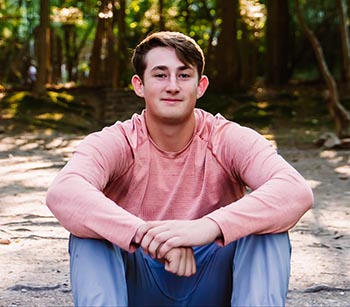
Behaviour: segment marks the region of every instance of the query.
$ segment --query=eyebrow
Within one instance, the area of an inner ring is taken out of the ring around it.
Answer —
[[[164,71],[168,69],[168,67],[164,65],[160,65],[153,67],[151,70],[151,71],[160,70]],[[187,65],[185,65],[178,67],[179,72],[180,71],[183,71],[188,69],[192,69],[192,67]]]

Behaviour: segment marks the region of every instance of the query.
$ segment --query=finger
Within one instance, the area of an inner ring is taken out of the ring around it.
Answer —
[[[160,247],[165,243],[166,243],[169,238],[171,238],[171,233],[162,228],[158,229],[160,228],[155,229],[153,228],[147,232],[142,239],[140,244],[143,249],[154,258],[157,257],[157,253]]]
[[[145,223],[141,225],[137,230],[134,237],[134,242],[139,245],[142,240],[145,234],[148,230],[148,228],[147,223]]]
[[[180,237],[176,236],[174,237],[169,238],[159,245],[157,251],[156,250],[157,255],[157,258],[162,258],[172,249],[177,247],[184,246],[183,241]]]
[[[165,260],[165,264],[164,266],[165,270],[171,273],[175,273],[172,265],[172,262],[166,261]]]
[[[167,266],[165,267],[168,271],[177,275],[182,276],[184,275],[184,264],[180,262],[183,261],[185,257],[184,250],[184,248],[174,248],[176,249],[172,249],[166,256],[165,259],[167,263]]]
[[[190,268],[189,273],[190,271],[190,276],[195,274],[196,272],[196,263],[193,250],[192,248],[189,248],[188,251],[190,259]]]
[[[176,274],[179,276],[185,276],[186,274],[186,267],[187,263],[186,258],[186,250],[182,248],[181,250],[180,248],[181,253],[180,251],[178,261],[179,262]]]
[[[150,243],[151,238],[150,238],[145,235],[144,235],[140,243],[139,243],[141,247],[146,254],[149,254],[148,249],[148,247]]]
[[[142,228],[141,230],[144,233],[140,243],[141,246],[145,252],[149,253],[149,247],[154,238],[159,232],[163,231],[162,228],[159,230],[156,229],[158,228],[152,228],[152,227],[148,222],[147,225]]]
[[[147,248],[149,253],[155,257],[159,258],[163,258],[163,256],[166,254],[164,253],[162,257],[161,257],[158,256],[158,252],[163,245],[166,244],[168,239],[171,238],[171,233],[167,232],[162,233],[155,235],[153,238],[149,243],[148,247]],[[172,248],[170,248],[166,250],[168,251]]]
[[[178,259],[171,257],[170,259],[166,259],[164,268],[169,272],[174,273],[172,274],[177,274],[178,270]]]
[[[183,275],[187,277],[191,276],[193,273],[192,274],[193,269],[193,265],[192,258],[193,258],[192,251],[190,248],[184,248],[184,254],[183,261],[185,265],[185,269]]]

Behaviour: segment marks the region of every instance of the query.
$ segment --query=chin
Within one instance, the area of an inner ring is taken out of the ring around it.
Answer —
[[[167,115],[162,116],[161,119],[164,124],[173,125],[185,124],[186,122],[191,121],[192,115],[194,113],[190,113],[188,114],[172,114],[167,116]]]

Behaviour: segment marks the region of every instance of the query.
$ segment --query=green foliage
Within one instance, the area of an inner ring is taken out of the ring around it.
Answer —
[[[87,0],[50,0],[51,18],[50,27],[51,33],[50,72],[56,72],[47,81],[53,83],[53,87],[59,83],[74,81],[78,85],[84,85],[90,72],[93,46],[98,35],[105,30],[100,46],[101,51],[99,55],[101,60],[97,66],[101,71],[96,74],[100,80],[112,80],[111,73],[121,67],[117,86],[128,87],[131,71],[128,61],[132,48],[149,33],[159,30],[174,30],[183,32],[194,38],[204,50],[207,61],[206,73],[212,81],[216,80],[221,60],[217,54],[223,48],[227,48],[218,39],[223,26],[219,13],[223,2],[218,0],[163,0],[162,10],[160,6],[161,0],[126,0],[125,20],[120,20],[120,7],[123,0],[109,1],[113,6],[106,7],[105,17],[113,15],[99,32],[96,31],[99,19],[98,13],[103,1]],[[284,126],[283,119],[287,118],[296,125],[315,126],[330,123],[322,97],[316,102],[323,107],[316,108],[314,99],[277,96],[279,101],[261,100],[246,94],[226,96],[214,81],[211,88],[215,87],[216,93],[210,93],[198,101],[198,105],[214,113],[220,112],[227,117],[240,123],[259,127]],[[32,87],[27,78],[29,64],[38,64],[35,43],[40,21],[40,1],[24,0],[0,0],[0,84],[9,89],[19,88],[28,90]],[[81,99],[66,93],[49,92],[45,99],[38,100],[33,98],[29,91],[13,92],[0,101],[0,116],[13,123],[11,129],[16,130],[23,121],[28,129],[34,129],[48,127],[53,129],[70,130],[90,129],[96,126],[95,111],[91,104],[85,105]],[[259,83],[268,69],[278,69],[278,67],[266,67],[266,54],[269,50],[265,36],[266,19],[270,17],[265,7],[269,0],[240,0],[235,2],[239,7],[240,13],[236,15],[231,11],[236,31],[232,36],[238,50],[235,60],[238,64],[236,80],[230,80],[233,86],[238,85],[247,90]],[[336,1],[300,0],[308,24],[320,41],[328,64],[332,73],[341,81],[342,75],[342,58],[338,15]],[[295,84],[320,80],[314,53],[300,28],[295,15],[294,0],[289,0],[290,30],[291,37],[289,62],[290,80]],[[62,64],[71,70],[63,75],[61,72]],[[313,110],[312,114],[305,114],[304,104]],[[345,106],[349,109],[349,100],[344,99]],[[63,18],[64,13],[69,11],[70,15]],[[106,24],[112,25],[111,30],[107,28]],[[112,48],[107,44],[113,40]],[[230,49],[224,57],[230,56]],[[114,61],[118,56],[120,61]]]
[[[93,108],[76,100],[74,96],[65,92],[59,92],[49,91],[47,97],[40,99],[33,97],[30,92],[25,91],[21,91],[7,95],[0,103],[1,117],[6,120],[9,131],[16,132],[35,130],[53,129],[65,132],[83,132],[90,131],[95,123],[93,112]]]
[[[160,29],[160,20],[164,20],[164,29],[184,32],[194,38],[204,50],[210,60],[213,56],[216,48],[220,48],[217,44],[217,39],[220,32],[221,21],[218,17],[219,1],[215,0],[163,0],[164,8],[160,11],[159,0],[126,0],[126,17],[125,21],[126,29],[125,44],[130,51],[135,45],[149,33]],[[30,62],[36,59],[34,44],[34,38],[35,28],[39,25],[40,17],[40,2],[27,0],[23,1],[3,0],[0,9],[0,15],[5,16],[5,23],[0,20],[0,44],[8,49],[0,54],[0,80],[6,84],[21,86],[25,84],[26,75]],[[61,59],[64,64],[73,66],[74,71],[79,71],[79,76],[87,76],[92,47],[95,37],[98,11],[101,1],[85,0],[50,0],[51,12],[51,27],[55,35],[60,41],[61,51],[51,60],[57,62]],[[266,13],[258,0],[239,0],[242,4],[242,17],[236,21],[238,25],[237,37],[241,40],[243,24],[247,27],[252,47],[257,43],[259,52],[264,52],[264,41],[259,39],[264,36],[264,21]],[[114,25],[114,33],[117,41],[120,30],[116,27],[117,21],[113,19]],[[6,67],[9,58],[13,64],[12,67]],[[120,1],[114,1],[115,9],[120,5]],[[120,84],[128,84],[129,80],[122,80]],[[130,76],[123,72],[122,76],[126,79]],[[84,83],[83,79],[74,81]],[[70,9],[70,14],[64,16]],[[125,60],[130,56],[124,55]]]
[[[299,0],[302,7],[302,12],[308,26],[314,33],[320,42],[327,62],[331,71],[336,77],[341,78],[341,70],[342,60],[340,34],[339,21],[336,1],[303,0]],[[319,72],[314,70],[317,66],[313,49],[310,46],[297,20],[295,12],[294,1],[290,1],[292,29],[294,30],[295,38],[295,45],[293,54],[298,64],[295,70],[294,78],[299,78],[299,80],[303,80],[304,75],[307,81],[311,79],[316,80],[320,78]]]
[[[172,1],[164,1],[164,7],[162,13],[165,23],[165,29],[184,32],[197,40],[200,45],[205,49],[210,41],[209,40],[210,30],[216,16],[216,0],[202,1],[187,0],[189,1],[176,0]],[[160,14],[157,0],[129,0],[126,12],[126,21],[128,29],[128,34],[134,43],[131,47],[135,46],[148,33],[160,30],[159,26]]]
[[[31,37],[34,29],[37,24],[38,16],[38,2],[32,3],[29,1],[20,1],[2,0],[0,7],[0,84],[1,80],[10,82],[14,84],[19,83],[21,78],[23,78],[23,73],[22,68],[24,64],[29,61],[28,56],[28,51],[30,51],[28,41],[28,37]]]
[[[312,87],[301,92],[291,88],[281,92],[269,94],[265,97],[257,97],[249,94],[239,95],[226,95],[213,92],[209,92],[197,102],[197,106],[215,114],[219,113],[227,118],[240,124],[254,128],[265,134],[273,134],[278,131],[279,143],[290,142],[291,135],[297,134],[298,138],[295,142],[312,143],[317,136],[319,131],[329,131],[333,125],[325,105],[321,102],[322,98],[319,92]],[[95,116],[96,106],[103,101],[92,104],[84,98],[91,95],[83,90],[74,90],[65,92],[59,92],[49,91],[46,99],[36,99],[27,91],[14,92],[6,96],[0,103],[0,116],[5,124],[7,132],[18,133],[32,131],[55,130],[68,133],[85,133],[95,131],[101,128]],[[349,107],[350,99],[343,102]]]
[[[123,42],[127,51],[121,58],[126,62],[129,58],[131,49],[149,33],[161,29],[161,20],[164,20],[164,29],[184,32],[194,38],[204,50],[208,64],[206,73],[215,78],[217,62],[221,60],[215,58],[217,49],[224,48],[217,40],[223,23],[218,14],[221,2],[217,0],[163,0],[164,8],[160,11],[159,0],[126,0],[125,31]],[[103,1],[85,0],[50,0],[52,38],[55,34],[57,41],[50,43],[58,45],[56,53],[51,52],[51,63],[70,65],[75,77],[71,79],[56,76],[53,80],[73,81],[77,84],[84,84],[89,73],[91,53],[96,33],[99,7]],[[35,44],[35,33],[40,21],[40,1],[22,0],[0,0],[0,83],[10,87],[27,87],[27,73],[30,63],[36,63]],[[236,39],[239,51],[236,61],[240,63],[246,58],[255,54],[256,58],[252,61],[251,70],[256,72],[256,78],[264,76],[266,68],[264,60],[267,51],[265,37],[265,22],[268,17],[265,4],[269,0],[240,0],[240,14],[231,22],[236,23],[237,31],[231,38]],[[319,38],[332,71],[341,77],[341,53],[336,1],[307,0],[301,2],[305,8],[303,12],[309,25]],[[319,75],[315,67],[314,54],[299,27],[294,13],[294,0],[289,0],[291,31],[294,35],[291,51],[293,60],[290,68],[293,78],[317,79]],[[116,12],[122,0],[113,1],[113,32],[115,39],[115,53],[126,52],[118,49],[118,41],[120,34]],[[127,86],[130,78],[130,67],[126,67],[121,73],[120,85]],[[106,59],[106,37],[100,56]],[[65,19],[61,15],[71,9],[71,15]],[[236,84],[243,80],[231,80]],[[252,85],[255,80],[250,80],[248,85]],[[109,66],[106,61],[100,65]],[[61,67],[50,70],[59,71]]]

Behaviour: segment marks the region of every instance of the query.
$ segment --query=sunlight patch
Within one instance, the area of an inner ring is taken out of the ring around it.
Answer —
[[[334,150],[325,150],[321,152],[320,155],[321,158],[332,159],[336,157],[337,156],[337,152]]]
[[[335,167],[335,171],[340,174],[345,174],[350,176],[350,166],[348,165],[342,165],[344,166],[340,166],[336,168]]]
[[[307,180],[307,181],[309,185],[312,189],[317,188],[320,184],[321,186],[322,182],[315,180]]]
[[[63,113],[45,113],[35,116],[36,119],[48,120],[52,120],[57,121],[62,119],[64,115]]]

